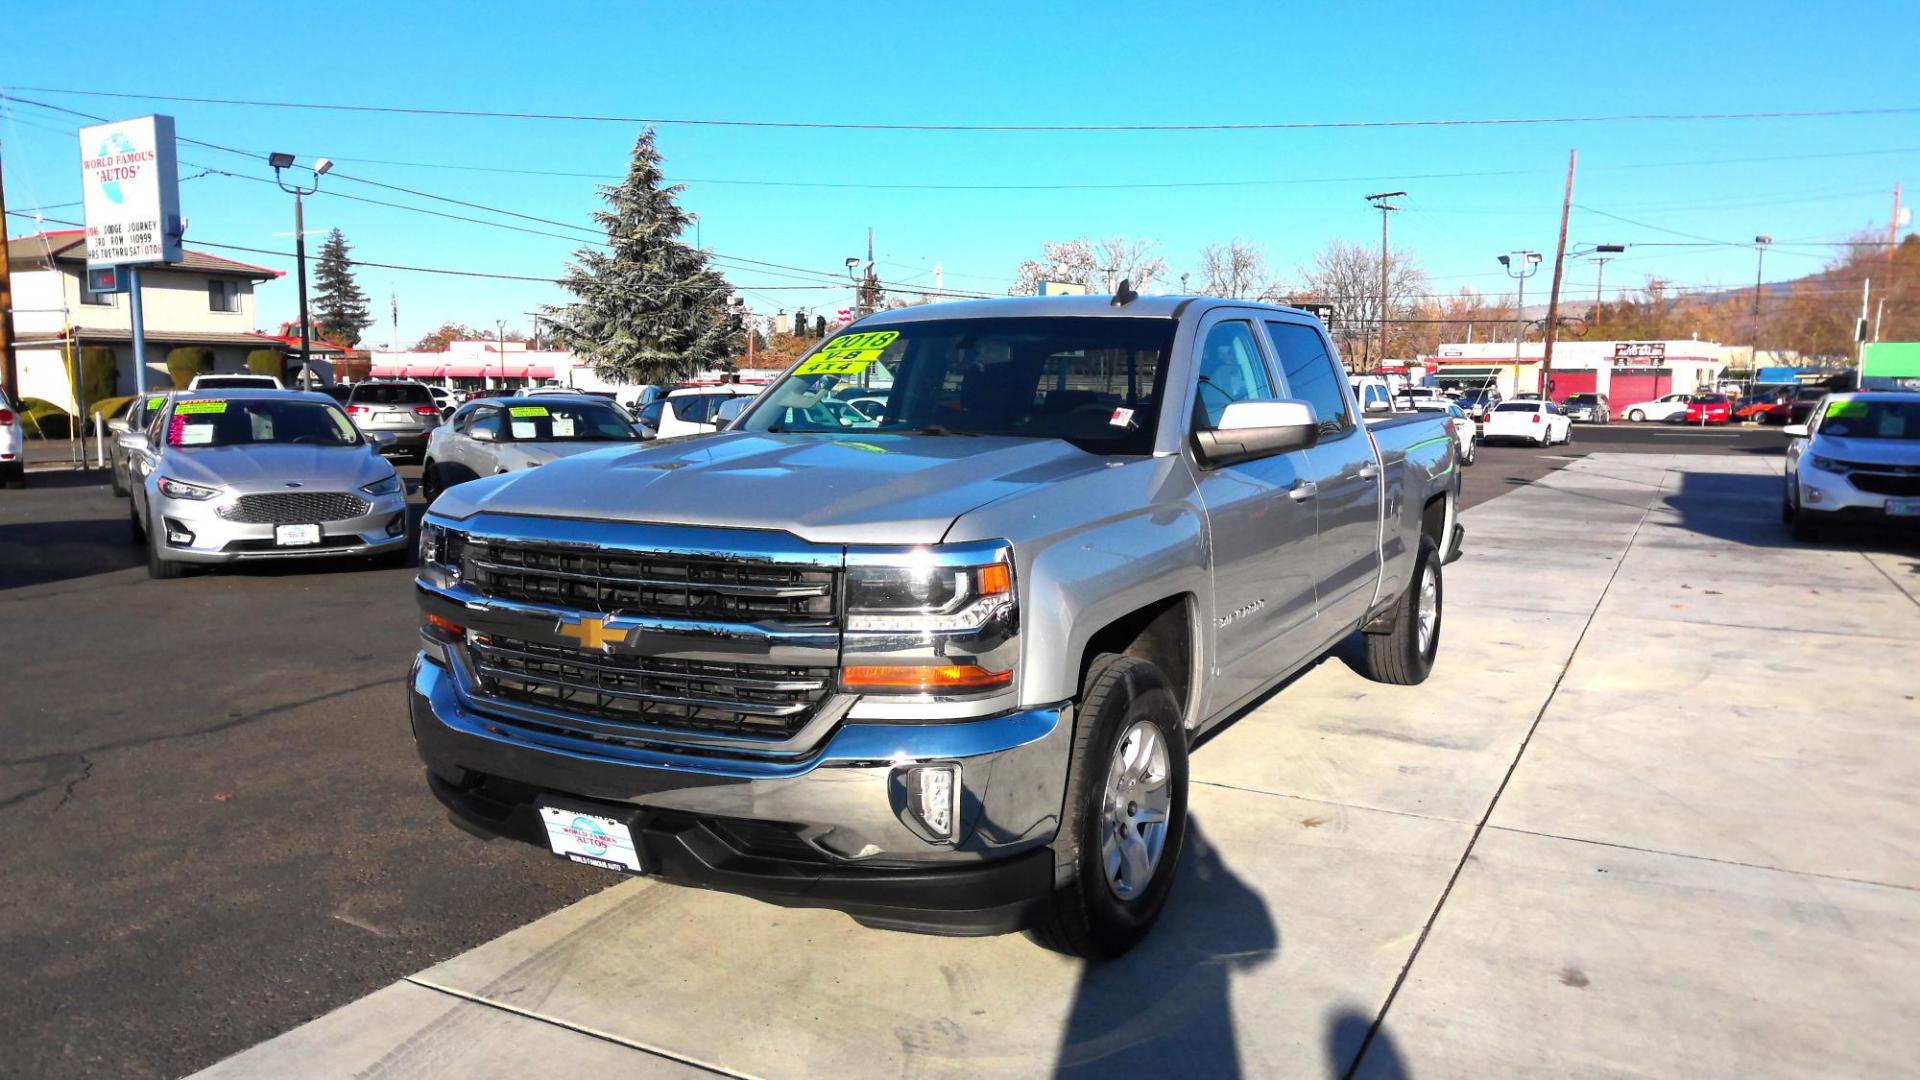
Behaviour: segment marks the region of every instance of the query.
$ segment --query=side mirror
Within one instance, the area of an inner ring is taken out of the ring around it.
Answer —
[[[1810,435],[1809,425],[1803,423],[1801,424],[1791,424],[1782,428],[1782,431],[1785,436],[1792,438],[1804,438]]]
[[[490,427],[475,426],[465,433],[477,441],[488,442],[498,441],[498,432]]]
[[[108,420],[106,425],[109,430],[117,434],[128,432],[128,420],[123,416]]]
[[[393,433],[381,431],[366,433],[366,438],[376,451],[383,451],[391,447],[396,441],[396,437]]]
[[[149,447],[149,441],[147,435],[142,431],[129,431],[123,430],[116,438],[116,445],[122,449],[135,452],[145,452]]]
[[[1318,420],[1310,403],[1295,399],[1235,402],[1226,407],[1216,428],[1194,432],[1196,452],[1207,466],[1216,467],[1306,448],[1316,444],[1319,435]]]
[[[643,440],[648,440],[656,437],[656,432],[650,427],[643,422],[635,421],[630,426],[637,437]]]

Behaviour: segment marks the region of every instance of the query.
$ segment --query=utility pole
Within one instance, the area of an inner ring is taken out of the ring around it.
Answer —
[[[1399,191],[1368,195],[1364,198],[1376,209],[1380,211],[1382,229],[1380,259],[1379,362],[1384,364],[1388,350],[1389,269],[1388,256],[1388,222],[1390,213],[1400,208],[1385,201],[1392,198],[1406,196],[1406,192]]]
[[[506,389],[505,354],[505,343],[504,332],[505,320],[497,320],[497,346],[499,362],[499,376],[501,389]]]
[[[1756,251],[1756,281],[1751,310],[1753,327],[1752,334],[1752,346],[1753,354],[1750,367],[1757,370],[1760,362],[1759,354],[1760,324],[1764,255],[1766,248],[1774,239],[1769,235],[1764,234],[1756,236],[1754,240]]]
[[[1542,393],[1546,400],[1552,400],[1552,363],[1565,258],[1569,217],[1577,160],[1577,149],[1572,149],[1570,153],[1556,253],[1544,339],[1542,374]]]
[[[1898,231],[1901,214],[1901,184],[1897,181],[1893,193],[1893,207],[1890,219],[1888,238],[1887,259],[1889,288],[1891,284],[1891,276],[1894,264],[1894,254],[1898,240]]]
[[[0,168],[0,379],[8,396],[19,406],[24,407],[18,384],[18,373],[13,320],[13,307],[10,258],[5,241],[5,225],[6,215],[3,179],[3,168]]]

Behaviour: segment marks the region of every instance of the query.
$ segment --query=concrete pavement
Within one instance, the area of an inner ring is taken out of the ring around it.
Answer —
[[[1912,549],[1790,545],[1778,520],[1777,458],[1596,453],[1466,513],[1470,553],[1448,569],[1442,660],[1425,687],[1395,689],[1362,681],[1337,654],[1206,742],[1193,755],[1195,841],[1165,918],[1145,947],[1117,963],[1088,968],[1013,938],[956,941],[864,930],[836,913],[790,910],[635,879],[607,890],[215,1066],[204,1076],[523,1074],[957,1076],[1109,1071],[1271,1075],[1860,1075],[1910,1071],[1920,1046],[1920,824],[1920,710],[1910,664],[1920,632],[1920,556]]]

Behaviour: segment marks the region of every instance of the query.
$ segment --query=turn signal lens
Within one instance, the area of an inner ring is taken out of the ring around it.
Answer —
[[[843,669],[841,679],[843,687],[850,690],[876,690],[936,693],[945,690],[978,691],[1011,685],[1012,670],[993,672],[975,664],[934,666],[918,665],[850,666]]]
[[[423,616],[423,620],[430,630],[438,631],[441,636],[454,640],[458,640],[464,637],[464,628],[450,620],[438,615],[428,613]]]
[[[1011,590],[1011,577],[1009,564],[1003,563],[994,563],[979,568],[978,577],[981,593],[987,596],[1008,594]]]

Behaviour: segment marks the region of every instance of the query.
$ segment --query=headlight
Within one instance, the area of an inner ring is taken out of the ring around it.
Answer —
[[[1845,464],[1838,460],[1818,455],[1808,454],[1807,459],[1817,470],[1832,472],[1845,472]]]
[[[404,483],[395,472],[378,481],[363,486],[362,490],[370,495],[381,496],[400,494],[404,491]]]
[[[854,693],[946,697],[1002,693],[1012,686],[1018,651],[1018,621],[1011,552],[1002,541],[889,552],[849,552],[845,583],[846,617],[840,684]]]
[[[436,567],[454,578],[458,578],[466,539],[466,533],[428,522],[421,525],[419,545],[419,560],[423,567]]]
[[[167,497],[194,501],[206,501],[219,497],[222,493],[219,489],[186,483],[169,477],[162,476],[157,481],[158,490]]]
[[[957,567],[932,565],[880,566],[850,566],[847,583],[848,630],[857,631],[973,630],[1013,606],[1011,570],[1007,562],[997,561],[986,565]]]

